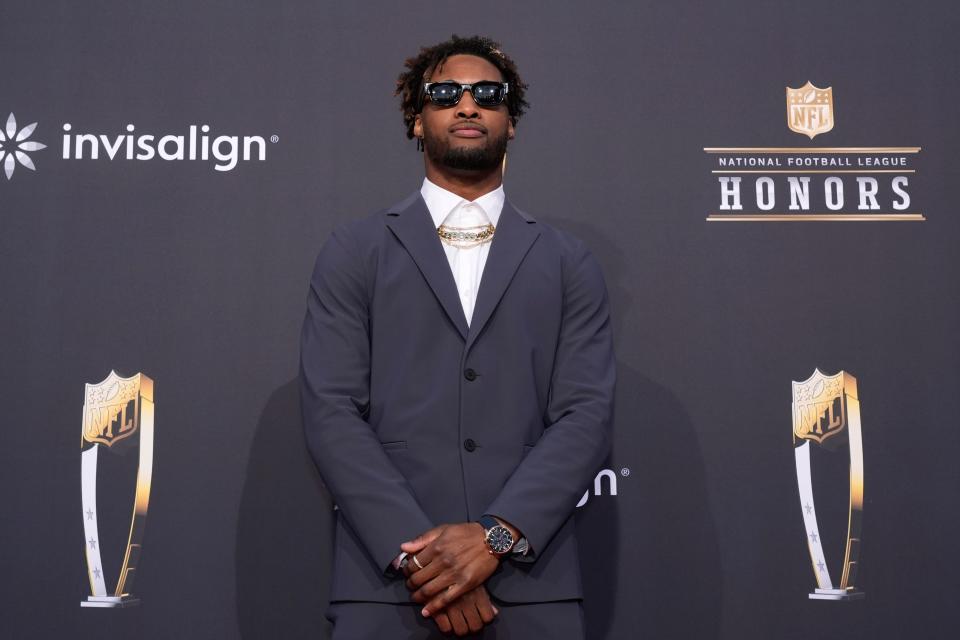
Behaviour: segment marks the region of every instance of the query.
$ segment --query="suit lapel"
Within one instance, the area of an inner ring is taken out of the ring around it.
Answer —
[[[447,258],[423,198],[418,192],[387,211],[387,225],[409,253],[446,313],[457,329],[463,339],[467,340],[468,328],[454,278]]]
[[[534,218],[516,208],[507,200],[504,205],[482,274],[478,295],[470,325],[465,350],[469,350],[486,325],[522,261],[540,233]]]

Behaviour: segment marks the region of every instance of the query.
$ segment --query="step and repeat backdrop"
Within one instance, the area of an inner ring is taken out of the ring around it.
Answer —
[[[612,305],[618,367],[614,448],[577,507],[589,639],[954,638],[958,632],[960,388],[958,40],[960,13],[953,2],[738,2],[493,2],[470,5],[429,2],[5,2],[0,9],[0,376],[5,407],[0,475],[0,636],[7,638],[325,638],[333,505],[305,449],[297,402],[298,341],[314,257],[334,226],[391,205],[420,187],[423,157],[406,137],[394,85],[406,57],[453,34],[491,36],[517,63],[531,103],[510,146],[505,192],[518,207],[585,240],[604,268]]]

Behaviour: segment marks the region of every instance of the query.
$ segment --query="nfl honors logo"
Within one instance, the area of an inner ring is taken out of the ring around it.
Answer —
[[[811,139],[817,135],[831,131],[834,125],[832,87],[828,87],[824,89],[818,88],[808,81],[804,86],[797,89],[786,87],[787,119],[788,126],[792,131],[806,135]]]

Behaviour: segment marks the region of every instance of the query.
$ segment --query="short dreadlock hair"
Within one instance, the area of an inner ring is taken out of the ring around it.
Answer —
[[[514,126],[529,106],[524,97],[527,86],[520,77],[515,63],[501,51],[499,44],[488,38],[480,36],[462,38],[454,34],[450,39],[430,47],[422,47],[418,55],[407,59],[405,63],[406,71],[400,74],[397,80],[395,94],[401,97],[401,109],[407,131],[406,136],[412,140],[415,117],[422,110],[424,103],[423,83],[431,80],[424,77],[428,70],[435,69],[453,55],[473,55],[487,60],[498,69],[509,86],[506,103],[511,120]]]

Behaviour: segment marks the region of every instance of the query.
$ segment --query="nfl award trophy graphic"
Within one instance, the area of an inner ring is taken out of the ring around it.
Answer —
[[[142,372],[126,379],[111,371],[107,378],[96,384],[86,384],[83,410],[81,448],[81,479],[85,558],[91,594],[81,603],[81,607],[126,607],[139,604],[139,600],[131,594],[139,560],[151,485],[154,436],[154,382]],[[109,581],[103,560],[119,567],[115,582]],[[104,532],[102,541],[100,527],[110,521],[110,513],[119,514],[119,518],[112,518],[119,526]],[[105,504],[98,511],[98,499],[103,499]],[[125,455],[135,450],[137,457]],[[129,510],[132,496],[132,516]],[[98,459],[100,468],[98,488]]]
[[[802,382],[793,381],[793,437],[800,502],[808,548],[817,586],[808,598],[822,600],[861,600],[865,594],[856,587],[860,551],[863,502],[863,458],[860,409],[856,379],[845,371],[829,376],[816,369],[810,378]],[[845,472],[849,479],[849,493],[839,487],[833,491],[836,484],[847,484],[839,474],[839,482],[819,483],[822,511],[826,511],[819,521],[815,502],[813,467],[819,475],[827,475],[831,470]],[[833,565],[838,571],[832,573],[828,561],[829,551],[843,555],[842,564]],[[845,525],[847,534],[841,537]],[[819,464],[811,464],[814,457]],[[849,457],[840,454],[845,450]],[[821,531],[822,524],[828,525]]]

